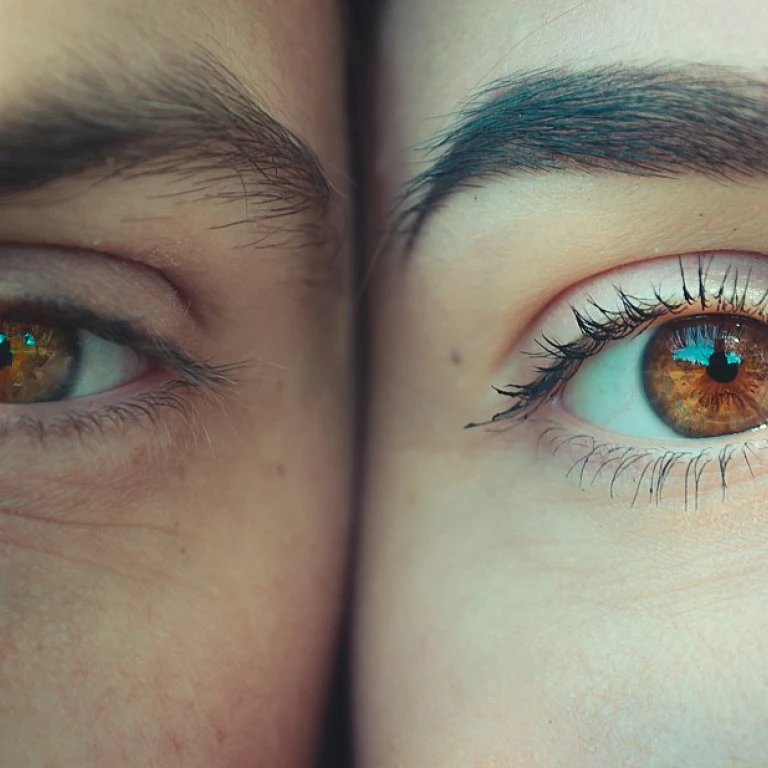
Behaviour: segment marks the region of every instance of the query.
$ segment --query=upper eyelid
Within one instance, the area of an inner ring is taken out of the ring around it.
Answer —
[[[606,312],[610,314],[626,309],[623,305],[625,299],[648,306],[669,304],[670,311],[677,305],[698,303],[703,311],[714,303],[725,311],[742,308],[739,302],[752,298],[751,303],[768,314],[768,254],[760,251],[724,250],[699,250],[637,259],[584,278],[557,293],[554,299],[537,311],[526,324],[524,336],[554,336],[547,329],[552,315],[565,316],[571,322],[578,316],[604,318]],[[576,337],[578,328],[575,323],[569,338],[557,338],[557,342],[566,342]]]
[[[163,271],[121,252],[116,254],[110,249],[99,251],[52,244],[0,243],[0,306],[14,306],[21,310],[26,306],[33,306],[45,315],[47,305],[54,312],[55,318],[65,318],[71,312],[77,312],[81,321],[87,321],[89,311],[92,319],[114,320],[131,319],[131,326],[168,337],[178,338],[205,333],[206,327],[197,302],[192,302],[177,281]]]
[[[0,244],[0,312],[43,324],[55,325],[65,323],[74,328],[88,331],[106,340],[128,347],[163,367],[190,387],[223,394],[237,386],[255,361],[248,359],[223,360],[200,355],[209,345],[209,328],[174,282],[159,270],[112,254],[52,245]]]

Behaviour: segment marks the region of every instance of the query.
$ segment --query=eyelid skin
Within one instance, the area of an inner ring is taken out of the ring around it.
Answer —
[[[82,308],[87,308],[95,315],[103,317],[131,317],[146,326],[151,326],[155,333],[171,338],[184,336],[184,329],[198,330],[192,326],[194,315],[179,290],[158,271],[141,263],[115,258],[111,254],[45,245],[39,246],[0,244],[0,305],[27,299],[33,302],[43,297],[52,297]]]
[[[189,308],[175,288],[157,271],[133,262],[127,263],[104,254],[42,247],[0,246],[0,314],[54,325],[63,323],[75,328],[89,331],[103,339],[127,347],[171,371],[191,387],[227,386],[237,366],[224,364],[219,360],[205,362],[197,356],[204,354],[200,343],[204,330],[198,327]]]
[[[527,346],[521,346],[512,358],[513,383],[496,391],[510,399],[511,405],[488,420],[468,427],[495,425],[499,429],[527,423],[538,430],[537,446],[546,447],[556,456],[571,462],[566,474],[575,475],[581,488],[596,486],[607,478],[608,494],[615,497],[622,487],[620,481],[630,484],[632,505],[647,492],[650,500],[660,505],[672,481],[677,479],[686,507],[699,502],[700,493],[715,481],[723,497],[734,475],[753,475],[762,462],[761,450],[768,447],[768,440],[757,431],[708,440],[669,439],[665,445],[610,432],[580,421],[564,408],[561,396],[586,360],[597,357],[613,341],[627,338],[667,318],[706,313],[726,315],[741,314],[765,322],[768,318],[768,259],[751,253],[698,253],[632,266],[604,275],[569,292],[537,322]],[[741,460],[740,473],[734,460]]]

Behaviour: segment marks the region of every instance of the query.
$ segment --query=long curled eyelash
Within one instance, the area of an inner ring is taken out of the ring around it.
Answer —
[[[583,311],[571,305],[571,309],[580,334],[577,339],[567,342],[559,342],[545,335],[535,342],[539,349],[526,353],[531,357],[550,361],[535,368],[535,378],[527,384],[512,384],[494,389],[498,394],[513,399],[513,404],[509,408],[493,415],[489,420],[466,424],[467,429],[484,426],[506,420],[527,420],[541,405],[556,398],[579,370],[585,361],[601,352],[608,343],[626,338],[644,329],[663,317],[678,314],[697,304],[704,311],[712,307],[721,312],[745,312],[765,318],[768,313],[768,289],[755,301],[749,301],[751,273],[741,274],[737,268],[727,268],[719,285],[715,290],[707,290],[706,286],[713,255],[702,254],[697,257],[696,285],[690,286],[686,277],[682,257],[678,259],[681,283],[680,300],[665,298],[658,287],[651,287],[652,299],[642,299],[626,292],[618,286],[614,285],[619,305],[617,309],[606,308],[591,298],[587,299],[588,310]]]

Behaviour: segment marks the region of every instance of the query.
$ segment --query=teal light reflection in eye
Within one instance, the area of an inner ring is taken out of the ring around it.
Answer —
[[[675,334],[675,346],[677,347],[672,354],[673,359],[706,367],[710,366],[712,354],[725,352],[726,364],[742,364],[742,359],[736,352],[724,350],[724,341],[717,333],[713,334],[711,326],[701,325],[684,328]]]
[[[34,337],[31,333],[25,333],[23,336],[23,341],[25,346],[36,346],[36,341]]]
[[[713,342],[704,342],[689,345],[681,349],[675,350],[672,355],[675,360],[701,365],[706,367],[710,365],[710,359],[716,350]],[[726,362],[729,364],[741,364],[742,360],[738,354],[729,350],[726,354]]]

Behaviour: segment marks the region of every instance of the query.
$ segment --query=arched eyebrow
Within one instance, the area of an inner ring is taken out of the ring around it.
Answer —
[[[519,73],[496,81],[472,98],[447,130],[423,147],[431,163],[408,182],[396,212],[395,231],[405,238],[406,252],[410,251],[429,217],[459,190],[479,186],[495,179],[525,174],[561,172],[618,173],[652,177],[674,177],[693,173],[726,180],[768,175],[768,84],[731,68],[697,65],[632,67],[616,65],[578,71],[551,69]]]
[[[304,224],[302,231],[322,231],[334,194],[320,161],[308,144],[267,111],[243,82],[211,54],[200,50],[196,55],[167,61],[143,76],[85,68],[53,85],[40,84],[0,110],[0,203],[24,199],[27,194],[61,180],[83,176],[98,182],[113,177],[135,178],[147,175],[167,175],[173,179],[170,195],[197,194],[219,202],[243,202],[247,213],[245,221],[264,223],[308,212],[316,221],[316,225]],[[273,231],[287,231],[285,225],[273,223]]]

